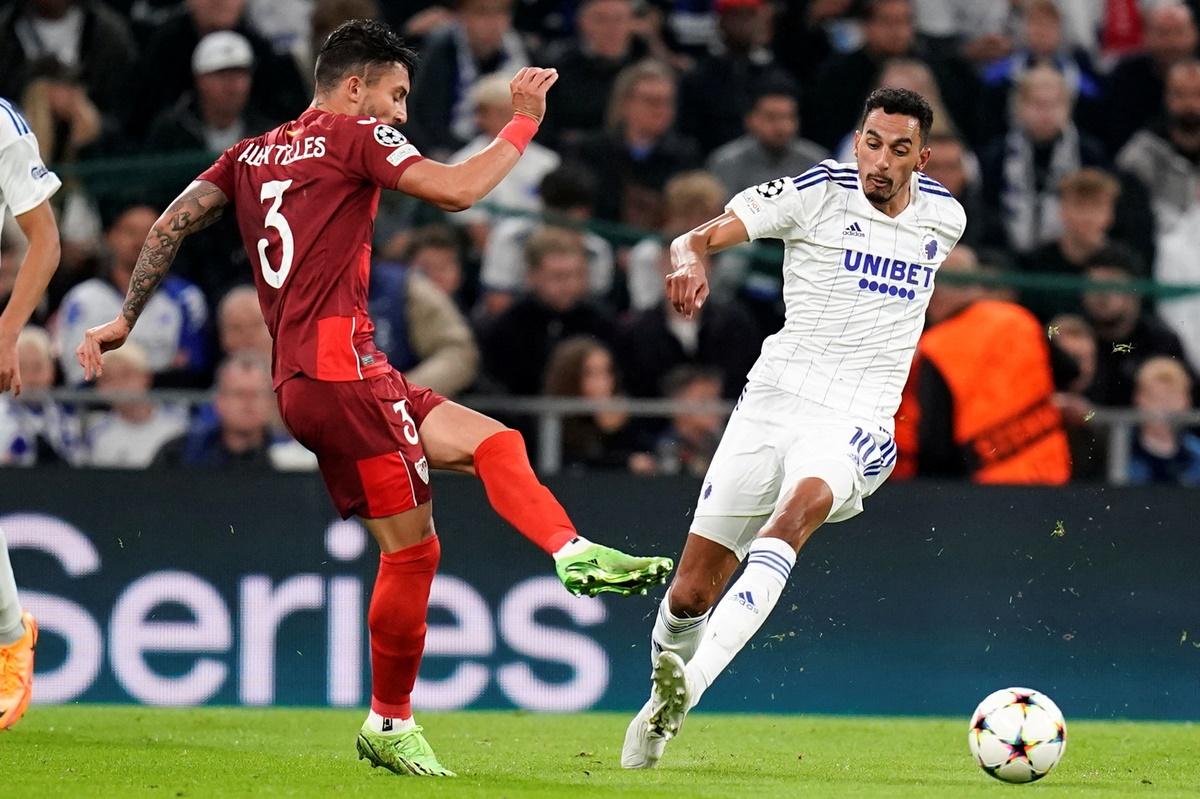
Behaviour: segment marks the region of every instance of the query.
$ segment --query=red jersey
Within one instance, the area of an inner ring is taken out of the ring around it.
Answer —
[[[214,183],[232,203],[251,264],[265,321],[273,338],[273,374],[275,387],[299,373],[324,381],[362,380],[391,370],[385,355],[374,346],[373,325],[367,313],[371,242],[381,188],[394,189],[402,172],[422,157],[398,130],[373,118],[343,115],[310,108],[295,120],[229,148],[198,179]]]

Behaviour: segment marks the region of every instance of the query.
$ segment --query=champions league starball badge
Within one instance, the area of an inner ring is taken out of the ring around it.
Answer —
[[[383,124],[378,124],[374,129],[374,139],[381,145],[388,147],[397,147],[403,144],[408,140],[397,130],[389,125]]]
[[[775,179],[761,184],[756,187],[756,192],[761,196],[768,199],[775,197],[782,193],[786,182],[782,179]]]

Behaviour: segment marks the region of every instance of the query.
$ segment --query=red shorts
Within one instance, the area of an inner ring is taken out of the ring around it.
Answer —
[[[429,467],[417,432],[428,413],[446,399],[430,389],[411,384],[394,368],[391,372],[361,381],[329,382],[298,375],[281,384],[277,392],[282,419],[294,437],[317,455],[320,471],[337,510],[345,518],[356,515],[368,518],[384,517],[407,511],[430,500]]]

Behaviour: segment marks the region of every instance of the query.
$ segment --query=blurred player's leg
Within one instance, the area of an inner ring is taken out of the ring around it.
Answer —
[[[8,555],[7,544],[4,534],[0,529],[0,729],[7,729],[17,722],[25,712],[31,698],[37,628],[32,616],[21,611],[15,581]]]
[[[399,774],[454,776],[439,763],[413,718],[411,698],[424,647],[429,593],[440,557],[440,546],[431,521],[431,504],[427,502],[410,511],[384,518],[362,520],[381,546],[380,564],[368,612],[372,669],[372,689],[371,710],[359,734],[357,745],[360,757]]]
[[[833,492],[824,480],[810,477],[801,480],[787,493],[750,548],[746,568],[714,610],[706,634],[687,666],[673,653],[666,652],[658,656],[654,672],[655,693],[662,706],[651,717],[650,724],[661,728],[669,739],[677,733],[687,712],[697,704],[705,691],[758,630],[774,608],[785,587],[798,551],[813,533],[828,517],[834,501]]]
[[[705,632],[710,611],[739,563],[737,556],[731,549],[711,539],[694,534],[689,534],[674,578],[660,605],[651,635],[651,665],[654,666],[660,652],[673,652],[684,664],[691,659]],[[621,763],[625,769],[654,768],[662,756],[667,740],[662,730],[649,723],[661,703],[653,693],[628,726],[622,750]]]
[[[572,593],[593,595],[605,591],[624,594],[645,593],[647,587],[663,583],[674,564],[669,558],[638,558],[591,542],[579,535],[564,509],[553,495],[538,479],[529,461],[523,437],[495,420],[447,400],[428,412],[421,423],[420,434],[431,467],[475,474],[483,483],[490,503],[497,513],[530,540],[555,558],[557,574]]]

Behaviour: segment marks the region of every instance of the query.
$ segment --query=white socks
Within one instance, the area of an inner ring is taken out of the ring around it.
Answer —
[[[695,653],[707,624],[709,614],[694,618],[675,616],[669,608],[669,590],[660,604],[652,632],[651,660],[652,664],[660,651],[672,651],[687,663]]]
[[[385,734],[397,734],[414,728],[416,725],[413,717],[406,719],[384,717],[370,709],[365,725],[374,732]]]
[[[2,529],[0,529],[0,646],[7,646],[19,640],[25,633],[22,617],[22,609],[18,598],[15,580],[9,559],[6,540]]]
[[[553,553],[553,557],[556,561],[564,557],[576,555],[593,545],[593,542],[581,536],[576,536]]]
[[[797,556],[791,545],[778,538],[764,537],[755,540],[750,549],[745,569],[713,611],[707,632],[687,667],[687,677],[692,689],[691,703],[694,707],[704,692],[760,628],[775,606],[785,586]]]

